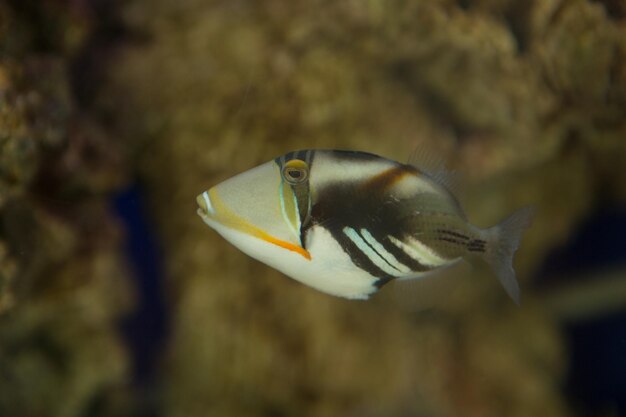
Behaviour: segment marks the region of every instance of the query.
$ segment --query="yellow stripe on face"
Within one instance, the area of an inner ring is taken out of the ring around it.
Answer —
[[[300,246],[294,244],[289,242],[278,239],[270,235],[246,221],[246,220],[235,214],[227,208],[218,196],[215,189],[211,189],[208,193],[214,211],[209,216],[225,226],[237,230],[288,250],[298,253],[306,259],[311,260],[311,254]]]

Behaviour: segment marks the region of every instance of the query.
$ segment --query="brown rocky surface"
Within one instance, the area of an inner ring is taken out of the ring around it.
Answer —
[[[81,114],[73,96],[69,69],[90,23],[71,2],[0,1],[0,415],[20,417],[59,416],[80,416],[118,387],[124,386],[129,375],[126,349],[117,330],[117,319],[131,308],[132,293],[122,252],[122,230],[108,208],[108,195],[122,184],[124,175],[115,146],[88,116]]]

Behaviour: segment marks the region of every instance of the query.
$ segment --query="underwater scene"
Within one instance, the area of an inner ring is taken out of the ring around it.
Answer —
[[[0,0],[0,417],[626,417],[626,0]]]

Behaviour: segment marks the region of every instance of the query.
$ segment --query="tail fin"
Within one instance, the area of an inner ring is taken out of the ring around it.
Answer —
[[[520,302],[520,292],[519,287],[513,267],[513,256],[519,246],[522,234],[530,225],[533,215],[535,211],[533,207],[525,207],[515,212],[497,225],[490,228],[485,231],[488,242],[488,246],[485,258],[497,276],[505,290],[518,306]]]

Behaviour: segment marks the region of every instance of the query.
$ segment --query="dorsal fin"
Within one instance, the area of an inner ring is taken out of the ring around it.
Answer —
[[[416,168],[421,172],[425,174],[436,183],[442,186],[457,198],[459,198],[461,189],[460,182],[460,177],[457,171],[448,170],[445,166],[445,161],[431,150],[422,145],[417,145],[408,160],[408,164]]]

